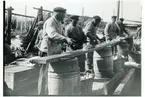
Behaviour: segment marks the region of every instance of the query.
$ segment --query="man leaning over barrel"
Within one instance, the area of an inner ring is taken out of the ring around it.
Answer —
[[[125,37],[123,36],[128,37],[130,36],[130,35],[128,31],[127,31],[123,22],[124,22],[124,18],[120,18],[118,22],[117,22],[120,28],[120,36]],[[133,43],[133,38],[129,38],[125,40],[128,42],[129,46],[129,51],[134,51],[135,49]]]
[[[101,17],[99,16],[94,16],[92,20],[93,21],[91,21],[85,26],[84,31],[87,37],[88,45],[90,45],[92,48],[95,47],[96,43],[97,45],[99,41],[100,43],[100,41],[96,34],[96,29],[97,31],[96,27],[98,27],[101,21]],[[94,73],[93,68],[93,52],[89,52],[91,53],[87,53],[86,56],[86,63],[88,68],[86,69],[88,69],[87,72],[92,73]]]
[[[73,42],[70,46],[71,49],[74,50],[82,49],[83,47],[83,45],[86,41],[86,37],[81,27],[77,24],[79,20],[79,16],[75,15],[71,16],[70,17],[70,23],[66,26],[65,31],[65,35],[70,38],[71,38]],[[85,72],[85,54],[81,55],[80,55],[76,58],[78,58],[78,60],[80,68],[80,72],[83,72],[81,73]]]
[[[43,36],[42,34],[43,39],[41,43],[40,50],[40,51],[44,53],[43,55],[46,56],[47,54],[47,56],[51,55],[58,54],[62,53],[62,45],[64,42],[69,44],[69,43],[71,44],[72,43],[70,38],[63,36],[63,30],[61,22],[64,20],[66,12],[66,9],[65,9],[61,7],[57,7],[52,11],[54,11],[53,15],[49,19],[48,18],[45,22],[43,26]],[[48,95],[48,78],[47,73],[48,69],[48,65],[44,64],[46,65],[41,65],[41,68],[39,73],[38,88],[38,95]]]
[[[112,16],[111,19],[112,21],[106,24],[106,26],[104,30],[105,34],[106,41],[109,41],[117,38],[118,35],[119,37],[120,33],[120,28],[116,22],[116,18],[118,18],[116,16]],[[117,53],[117,49],[115,45],[112,49],[113,54],[116,54]]]

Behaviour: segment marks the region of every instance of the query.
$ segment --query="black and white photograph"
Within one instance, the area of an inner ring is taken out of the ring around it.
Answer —
[[[132,96],[141,97],[142,77],[142,62],[141,58],[142,54],[141,42],[142,36],[142,0],[3,0],[3,47],[3,71],[3,96],[17,97],[46,96],[60,96],[64,97],[73,96],[89,96],[87,97],[96,96],[115,96],[113,97],[122,96]]]

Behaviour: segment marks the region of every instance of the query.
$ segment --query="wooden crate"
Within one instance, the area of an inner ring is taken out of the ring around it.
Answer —
[[[11,65],[9,66],[5,66],[5,80],[9,88],[13,90],[14,91],[16,91],[28,85],[30,85],[31,88],[31,84],[36,83],[38,80],[39,69],[38,68],[34,68],[33,66],[33,68],[25,66]]]

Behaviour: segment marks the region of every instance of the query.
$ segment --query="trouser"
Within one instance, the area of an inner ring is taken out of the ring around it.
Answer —
[[[113,45],[115,46],[112,46],[112,51],[113,55],[116,54],[117,54],[117,44]]]
[[[89,52],[91,53],[86,53],[86,58],[87,70],[90,70],[91,69],[92,71],[93,67],[93,58],[94,52]],[[96,47],[94,45],[96,44],[92,44],[94,43],[90,41],[87,45],[91,45],[90,49]]]
[[[86,60],[87,68],[88,70],[93,69],[93,56],[94,52],[89,52],[91,53],[86,53]]]
[[[80,72],[85,72],[85,62],[86,58],[84,53],[83,55],[81,55],[77,56],[80,69]]]
[[[48,65],[44,64],[42,64],[41,63],[39,72],[38,85],[38,95],[48,95],[48,74],[47,73],[48,69]],[[43,52],[40,51],[39,53],[39,57],[40,56],[42,57],[47,56],[47,54]]]
[[[125,40],[128,42],[129,46],[129,51],[131,51],[133,47],[133,38],[129,38]]]
[[[113,56],[115,54],[117,54],[117,44],[113,45],[112,46],[112,52]],[[116,38],[111,38],[109,39],[110,41],[114,39]]]
[[[83,55],[81,55],[77,56],[78,60],[78,63],[80,68],[80,72],[85,72],[85,62],[86,58],[84,53]],[[82,49],[83,48],[83,44],[81,43],[74,43],[74,45],[71,45],[71,49],[76,50]]]

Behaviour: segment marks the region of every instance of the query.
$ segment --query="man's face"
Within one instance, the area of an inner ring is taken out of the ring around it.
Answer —
[[[112,18],[112,21],[113,23],[116,22],[116,18]]]
[[[123,20],[120,20],[121,23],[123,23]]]
[[[95,19],[94,21],[96,22],[94,22],[96,27],[98,27],[100,23],[101,22]]]
[[[59,18],[62,22],[63,21],[66,15],[67,14],[63,12],[59,12]]]
[[[72,20],[73,27],[74,26],[76,26],[78,22],[78,20]]]

